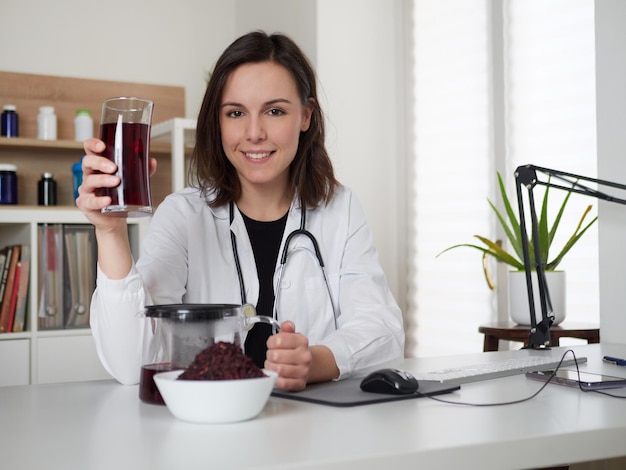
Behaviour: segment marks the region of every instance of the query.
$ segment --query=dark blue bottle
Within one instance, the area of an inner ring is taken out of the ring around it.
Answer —
[[[15,105],[4,105],[3,110],[1,117],[1,130],[0,135],[3,137],[19,137],[19,120]]]
[[[17,181],[16,166],[12,164],[0,164],[0,205],[13,205],[17,204]]]

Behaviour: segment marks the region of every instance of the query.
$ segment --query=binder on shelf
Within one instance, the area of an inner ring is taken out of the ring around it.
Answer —
[[[38,325],[40,329],[63,328],[63,311],[64,307],[63,294],[63,228],[61,224],[40,224],[38,228],[38,259],[39,263],[38,276],[39,281],[38,318]]]
[[[21,270],[21,262],[19,259],[15,268],[14,279],[14,283],[12,289],[10,301],[10,306],[8,310],[8,315],[7,332],[11,332],[13,331],[17,299],[17,295],[19,286],[19,282]]]
[[[64,225],[64,232],[65,254],[64,259],[65,277],[65,300],[64,304],[65,320],[64,326],[68,328],[85,327],[89,326],[91,296],[95,287],[96,277],[96,266],[97,254],[94,228],[90,225]]]
[[[97,252],[94,226],[85,224],[39,224],[38,229],[39,282],[38,317],[38,325],[40,329],[85,328],[89,327],[91,297],[95,287]]]

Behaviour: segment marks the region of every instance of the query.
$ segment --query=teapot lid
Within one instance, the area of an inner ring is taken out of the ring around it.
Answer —
[[[232,304],[166,304],[162,305],[153,305],[145,307],[145,316],[153,318],[161,318],[170,319],[175,321],[204,320],[217,320],[237,314],[241,307],[240,305]]]

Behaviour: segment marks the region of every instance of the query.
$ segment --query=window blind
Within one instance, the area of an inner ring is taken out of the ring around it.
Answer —
[[[414,6],[414,66],[413,71],[415,106],[413,184],[413,248],[409,307],[407,352],[411,355],[442,355],[482,349],[482,341],[477,332],[478,324],[493,317],[493,294],[487,288],[482,274],[481,255],[478,251],[461,248],[436,256],[451,245],[472,242],[473,234],[492,235],[493,229],[486,198],[491,194],[493,177],[490,135],[488,19],[487,0],[417,0]]]
[[[597,178],[595,99],[595,59],[594,6],[592,0],[509,0],[504,3],[504,66],[506,110],[506,144],[507,172],[510,176],[517,166],[528,163]],[[566,321],[579,322],[599,322],[599,266],[597,225],[594,225],[566,256],[558,268],[566,271]],[[551,254],[555,255],[574,231],[583,212],[589,204],[593,204],[592,215],[597,215],[598,199],[572,194],[556,235]],[[551,221],[556,216],[559,205],[568,192],[551,189],[550,196]],[[515,181],[510,177],[511,191]],[[544,191],[537,190],[537,195],[542,195]]]
[[[497,319],[496,294],[487,288],[483,277],[480,251],[461,247],[437,256],[444,248],[461,243],[474,243],[473,235],[478,234],[495,239],[496,221],[486,199],[496,202],[496,168],[505,168],[503,175],[510,193],[514,195],[513,170],[521,164],[528,163],[590,176],[596,175],[595,130],[593,1],[589,0],[503,0],[501,15],[492,15],[492,2],[487,0],[414,0],[412,27],[413,57],[412,78],[414,99],[413,154],[411,186],[409,293],[407,319],[407,354],[422,356],[482,351],[482,337],[477,330],[479,324]],[[597,232],[595,228],[587,233],[567,256],[561,267],[567,270],[567,318],[571,321],[598,321],[598,275]],[[573,231],[585,207],[598,202],[593,199],[572,195],[555,243],[558,247]],[[492,76],[502,76],[504,83],[504,106],[494,106]],[[504,129],[504,152],[494,151],[494,129]],[[562,191],[551,191],[552,207],[558,205],[566,193]],[[504,60],[493,60],[496,50],[503,50]],[[506,295],[506,285],[499,285],[499,295]]]

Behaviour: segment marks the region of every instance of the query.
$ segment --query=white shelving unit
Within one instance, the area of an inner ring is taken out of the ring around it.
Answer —
[[[64,329],[38,329],[38,302],[40,289],[38,282],[38,227],[42,224],[89,224],[84,215],[73,207],[3,206],[0,209],[0,246],[23,244],[36,248],[31,250],[27,315],[27,330],[23,332],[0,333],[0,385],[18,385],[32,383],[43,383],[102,379],[110,377],[101,365],[95,350],[95,345],[89,328]],[[129,227],[133,248],[136,253],[144,222],[140,219],[130,221]]]
[[[68,205],[64,206],[44,207],[28,205],[12,206],[0,206],[0,247],[16,244],[29,244],[32,248],[28,308],[27,331],[21,332],[0,333],[0,386],[104,379],[109,377],[98,359],[90,328],[40,330],[37,325],[39,288],[38,283],[37,229],[40,224],[90,224],[77,208]],[[152,140],[159,146],[158,142],[171,142],[171,192],[184,187],[186,182],[186,158],[195,138],[195,119],[174,118],[152,126]],[[11,159],[14,151],[26,149],[43,161],[47,152],[75,152],[81,148],[79,143],[56,141],[49,144],[31,139],[0,139],[0,161]],[[140,242],[149,223],[149,218],[128,219],[133,253],[138,256]],[[57,163],[60,173],[70,159]],[[157,152],[163,155],[163,144]]]
[[[187,118],[175,118],[153,125],[151,129],[151,141],[156,142],[170,141],[171,147],[171,155],[172,193],[186,186],[186,174],[187,170],[186,161],[186,150],[193,146],[195,142],[195,138],[196,120]]]

